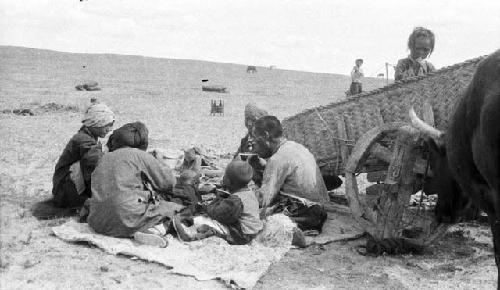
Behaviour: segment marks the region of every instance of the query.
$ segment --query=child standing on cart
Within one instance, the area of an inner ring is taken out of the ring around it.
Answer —
[[[351,80],[352,80],[350,88],[350,95],[354,95],[358,94],[362,92],[362,79],[364,75],[363,71],[361,67],[363,63],[363,59],[356,59],[355,64],[351,72]]]
[[[416,27],[408,38],[408,47],[410,51],[410,55],[406,58],[399,60],[395,68],[395,81],[399,81],[416,76],[424,76],[436,70],[434,67],[429,61],[425,60],[432,52],[434,48],[435,38],[434,33],[430,30],[423,27]]]

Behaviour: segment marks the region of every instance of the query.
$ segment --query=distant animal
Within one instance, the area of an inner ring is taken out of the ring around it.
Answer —
[[[248,66],[246,72],[249,73],[257,73],[257,70],[255,66]]]
[[[384,73],[380,73],[376,75],[378,76],[376,77],[382,77],[383,78],[385,76]]]
[[[202,82],[208,82],[210,80],[206,79],[202,79]]]
[[[455,222],[471,202],[486,212],[491,226],[496,263],[498,272],[497,283],[500,276],[500,49],[480,63],[466,91],[458,100],[450,121],[447,131],[443,132],[425,123],[417,117],[414,111],[410,109],[410,116],[412,123],[429,137],[429,143],[433,153],[431,168],[441,184],[436,190],[438,194],[438,199],[435,213],[438,221],[447,222]]]

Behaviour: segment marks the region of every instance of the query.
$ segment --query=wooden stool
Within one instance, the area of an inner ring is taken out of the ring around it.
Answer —
[[[211,109],[210,114],[213,115],[219,114],[220,115],[224,115],[224,101],[220,99],[218,101],[216,100],[211,100]]]

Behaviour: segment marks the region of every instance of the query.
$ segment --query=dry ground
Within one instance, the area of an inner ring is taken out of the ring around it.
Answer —
[[[73,106],[82,110],[94,96],[109,105],[117,114],[117,126],[130,121],[142,120],[150,128],[151,146],[179,148],[193,144],[203,145],[218,154],[224,154],[235,150],[244,132],[243,119],[244,104],[254,100],[282,119],[304,109],[341,99],[350,79],[344,76],[261,69],[255,75],[246,75],[244,66],[190,61],[180,61],[106,55],[78,55],[0,46],[1,61],[0,74],[0,110],[39,105],[51,102]],[[33,204],[50,196],[52,171],[58,157],[66,143],[79,127],[81,111],[48,112],[34,116],[0,115],[0,289],[46,288],[51,289],[135,289],[139,288],[190,289],[225,289],[224,285],[217,281],[197,281],[190,277],[168,274],[165,267],[124,257],[111,256],[85,244],[67,244],[51,235],[50,227],[63,223],[66,219],[39,221],[31,215],[30,209]],[[494,289],[496,275],[489,230],[484,225],[469,224],[453,227],[445,238],[428,249],[423,256],[364,257],[355,252],[363,240],[317,246],[302,250],[292,250],[259,281],[255,289]],[[231,93],[223,94],[201,92],[201,81],[207,77],[211,83],[226,85]],[[74,86],[87,79],[97,80],[103,89],[99,92],[76,92]],[[224,99],[226,115],[209,117],[210,99]],[[381,85],[382,81],[373,79],[364,86],[371,89]]]

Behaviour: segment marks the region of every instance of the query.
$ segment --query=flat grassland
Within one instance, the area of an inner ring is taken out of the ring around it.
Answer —
[[[244,105],[253,100],[281,119],[309,108],[343,99],[350,82],[347,76],[290,71],[257,67],[257,74],[246,74],[246,66],[187,60],[172,60],[132,56],[73,54],[15,47],[0,47],[0,111],[31,107],[37,113],[33,116],[20,116],[7,112],[0,115],[0,289],[109,289],[157,289],[225,289],[219,281],[197,281],[193,278],[166,273],[165,267],[120,256],[112,256],[85,244],[68,244],[51,235],[50,227],[66,222],[65,218],[40,221],[31,215],[30,208],[36,202],[50,197],[52,172],[56,161],[70,137],[78,130],[83,110],[93,97],[109,105],[116,114],[116,126],[139,120],[149,126],[151,147],[180,148],[194,144],[201,145],[215,154],[223,155],[235,151],[245,131],[243,120]],[[364,240],[313,246],[303,250],[292,250],[259,281],[255,289],[494,289],[496,274],[489,230],[485,225],[468,224],[455,226],[443,240],[430,247],[424,255],[365,257],[355,251]],[[230,91],[225,94],[201,92],[201,79],[210,79],[206,84],[223,85]],[[75,86],[89,80],[97,81],[102,90],[93,92],[75,91]],[[224,100],[225,116],[210,116],[210,100]],[[384,85],[384,80],[367,78],[364,85],[366,91]],[[49,102],[65,106],[62,110],[39,109]]]

